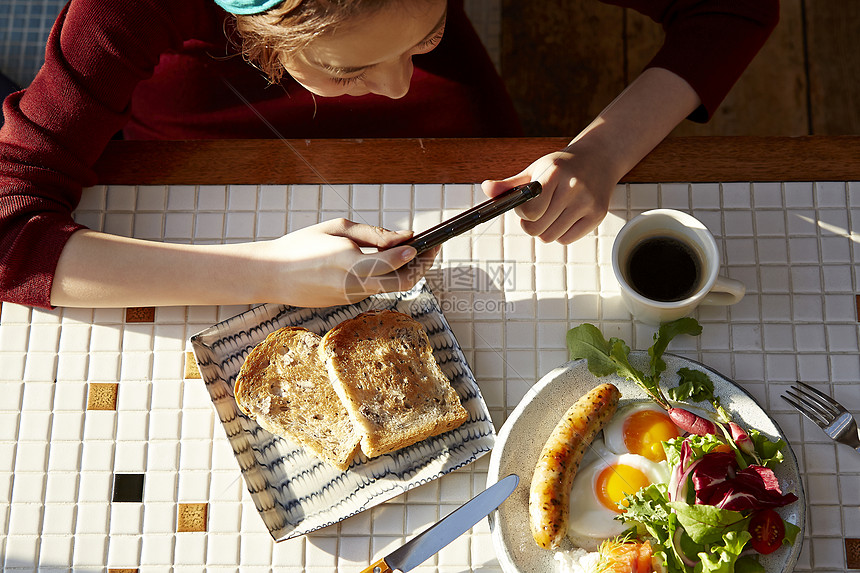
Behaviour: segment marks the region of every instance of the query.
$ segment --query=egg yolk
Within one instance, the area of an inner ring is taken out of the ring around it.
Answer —
[[[632,414],[624,421],[623,428],[624,443],[629,452],[640,455],[652,461],[658,462],[666,459],[665,453],[660,442],[666,441],[679,436],[679,432],[667,414],[652,410],[642,410]]]
[[[595,492],[598,499],[605,507],[617,513],[622,513],[617,505],[620,501],[624,506],[628,505],[624,497],[634,493],[643,487],[649,486],[651,482],[642,471],[637,468],[623,464],[609,465],[601,471],[597,478],[595,486]]]

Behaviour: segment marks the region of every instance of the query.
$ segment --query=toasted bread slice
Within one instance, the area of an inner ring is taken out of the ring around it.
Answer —
[[[422,325],[407,315],[394,311],[369,311],[341,323],[330,330],[323,338],[320,348],[332,385],[349,413],[355,428],[361,437],[361,448],[367,456],[374,457],[408,446],[424,439],[458,427],[467,419],[468,414],[461,404],[460,399],[434,358],[430,341]]]
[[[322,337],[303,328],[286,327],[272,333],[251,351],[240,370],[234,389],[234,394],[239,408],[267,431],[296,441],[318,457],[343,470],[349,466],[358,448],[359,436],[354,430],[350,417],[328,379],[323,362],[319,359],[318,348]]]

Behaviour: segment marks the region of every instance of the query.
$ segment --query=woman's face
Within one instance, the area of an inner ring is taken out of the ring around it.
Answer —
[[[412,56],[429,52],[441,41],[445,26],[446,0],[432,0],[417,2],[395,2],[375,14],[362,18],[354,24],[313,40],[309,46],[284,63],[287,72],[310,92],[323,97],[346,95],[358,96],[372,93],[398,99],[407,94],[413,70]]]

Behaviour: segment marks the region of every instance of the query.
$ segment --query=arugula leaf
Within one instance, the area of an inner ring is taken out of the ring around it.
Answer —
[[[697,334],[701,333],[701,326],[693,318],[683,318],[662,325],[654,337],[655,342],[648,351],[651,358],[650,375],[644,373],[630,364],[629,359],[630,348],[623,340],[614,337],[607,341],[598,328],[587,322],[569,330],[566,337],[570,360],[586,358],[589,371],[600,378],[614,373],[637,384],[653,399],[664,408],[668,409],[668,402],[659,385],[659,376],[667,367],[661,357],[672,338],[681,333]]]
[[[780,439],[776,441],[772,441],[755,428],[751,428],[746,431],[754,445],[755,450],[761,461],[760,465],[772,468],[780,464],[784,458],[782,451],[786,444],[784,440]]]
[[[720,542],[727,532],[734,531],[746,530],[749,518],[743,516],[740,512],[722,509],[714,506],[700,504],[692,505],[678,501],[666,504],[672,509],[678,517],[679,522],[693,541],[700,544],[711,544]]]
[[[651,361],[650,374],[651,378],[657,380],[662,372],[666,369],[665,361],[662,360],[662,356],[672,339],[680,334],[687,334],[693,336],[697,336],[702,333],[702,328],[694,318],[688,317],[683,317],[661,325],[654,337],[654,342],[648,351]]]
[[[678,370],[680,381],[677,387],[669,389],[667,393],[672,399],[679,402],[688,401],[699,402],[707,400],[710,401],[714,396],[714,386],[712,381],[708,375],[704,372],[684,367]]]
[[[595,376],[603,377],[617,372],[617,365],[610,355],[611,348],[610,343],[606,341],[598,328],[588,323],[584,323],[579,326],[568,330],[566,337],[570,359],[574,360],[583,358],[587,359],[588,368]]]

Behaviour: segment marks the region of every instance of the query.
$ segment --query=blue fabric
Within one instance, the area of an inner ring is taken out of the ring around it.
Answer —
[[[235,14],[245,15],[250,14],[255,14],[263,12],[279,4],[284,0],[215,0],[216,3],[226,11]]]

